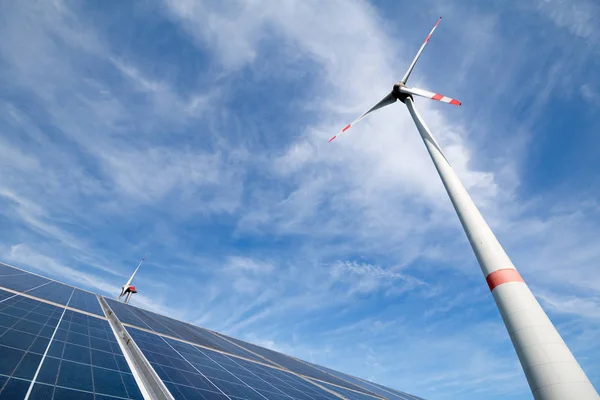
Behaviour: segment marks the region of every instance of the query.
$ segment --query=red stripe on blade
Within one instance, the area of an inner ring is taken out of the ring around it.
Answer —
[[[431,99],[436,100],[441,100],[444,96],[440,94],[436,94],[432,97],[431,98]]]
[[[511,268],[509,269],[503,269],[497,270],[489,274],[486,278],[486,280],[491,291],[492,291],[498,286],[505,283],[514,282],[524,282],[523,278],[520,275],[517,270]]]
[[[460,106],[461,104],[462,103],[454,99],[453,99],[448,103],[451,104]]]
[[[426,43],[427,43],[429,39],[430,39],[432,35],[430,34],[426,37],[425,42]]]
[[[351,124],[348,124],[347,126],[343,128],[341,132],[344,132],[351,127]]]
[[[337,136],[333,136],[331,139],[330,138],[328,142],[330,142],[334,140]]]

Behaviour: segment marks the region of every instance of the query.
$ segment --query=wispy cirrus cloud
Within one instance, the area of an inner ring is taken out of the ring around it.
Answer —
[[[440,10],[446,18],[411,79],[417,85],[463,99],[462,110],[423,101],[417,103],[453,165],[520,268],[579,357],[600,351],[588,344],[595,331],[594,299],[600,288],[592,275],[598,256],[593,238],[599,233],[593,191],[560,187],[572,173],[555,173],[563,163],[555,143],[548,142],[566,114],[578,117],[577,112],[551,109],[558,100],[585,96],[582,86],[594,88],[593,61],[583,48],[596,38],[586,27],[594,7],[507,4],[505,9],[432,1],[418,7],[351,2],[236,2],[228,4],[172,0],[97,11],[85,3],[2,3],[0,14],[12,16],[2,25],[0,39],[0,80],[6,89],[0,96],[0,191],[2,254],[14,262],[35,268],[43,263],[56,266],[47,273],[107,294],[121,285],[143,253],[152,253],[136,284],[140,290],[133,302],[429,398],[528,398],[526,384],[499,317],[441,184],[402,104],[379,111],[332,144],[325,141],[342,126],[380,99],[397,80],[437,15],[423,15],[423,9]],[[583,143],[594,143],[585,126],[577,126],[571,139],[581,154]],[[389,16],[412,15],[413,30]],[[592,361],[582,360],[591,379],[600,379]],[[555,157],[536,166],[540,153]],[[588,174],[584,178],[594,187],[598,180]]]

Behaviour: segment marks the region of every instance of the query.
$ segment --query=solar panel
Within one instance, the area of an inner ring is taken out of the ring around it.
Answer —
[[[278,352],[255,345],[234,338],[228,337],[226,338],[232,341],[243,347],[263,356],[281,366],[291,371],[313,378],[323,381],[332,383],[341,386],[360,391],[367,394],[376,395],[365,388],[353,384],[347,381],[316,368],[308,363],[291,357]]]
[[[40,277],[36,275],[17,272],[19,270],[12,269],[11,273],[0,274],[0,283],[2,287],[20,292],[27,292],[33,289],[49,284],[51,281],[45,278]],[[3,272],[9,272],[6,267]]]
[[[49,283],[33,289],[27,292],[29,295],[63,305],[67,305],[67,303],[73,294],[74,288],[54,281],[49,282]]]
[[[122,323],[129,324],[133,326],[151,330],[159,333],[195,343],[199,345],[208,347],[232,354],[262,362],[269,362],[262,358],[222,338],[208,330],[180,321],[135,307],[121,303],[111,299],[105,298]]]
[[[71,297],[69,307],[79,309],[100,316],[104,315],[95,294],[39,276],[5,264],[0,263],[0,288],[5,288],[63,305],[66,305],[67,300]]]
[[[250,400],[285,399],[295,398],[305,400],[339,399],[336,396],[297,376],[268,366],[242,360],[185,343],[169,339],[130,327],[129,332],[168,387],[176,399],[195,399],[199,396],[215,396],[219,398],[241,398]]]
[[[100,316],[104,315],[101,308],[96,295],[90,292],[84,291],[79,289],[75,289],[75,290],[69,304],[70,307],[74,308],[94,314]]]
[[[121,398],[142,399],[141,394],[107,321],[75,312],[67,310],[60,324],[41,369],[37,380],[38,384],[49,386],[63,393],[68,393],[72,392],[78,396],[85,396],[93,398],[93,394],[111,396]]]
[[[6,297],[0,304],[0,376],[3,382],[0,392],[0,398],[18,398],[24,396],[28,388],[58,322],[63,310],[58,307],[20,296]]]
[[[389,388],[346,374],[321,366],[310,363],[311,365],[328,373],[334,375],[363,388],[380,396],[385,397],[391,400],[422,400],[422,398]]]
[[[92,293],[0,263],[0,400],[24,398],[29,393],[28,399],[88,399],[92,400],[143,399],[142,393],[160,393],[159,398],[170,398],[167,389],[175,399],[190,400],[200,399],[235,400],[423,400],[417,397],[301,360],[168,317],[109,299],[101,305],[97,296]]]

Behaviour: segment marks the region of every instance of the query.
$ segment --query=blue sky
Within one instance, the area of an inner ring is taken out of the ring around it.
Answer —
[[[132,303],[431,399],[528,399],[532,397],[493,300],[440,182],[406,110],[398,105],[381,110],[329,145],[327,139],[386,94],[402,74],[439,14],[445,16],[411,78],[411,84],[458,98],[464,105],[459,108],[417,98],[417,105],[477,204],[596,387],[600,387],[600,245],[600,134],[600,34],[595,28],[600,8],[594,0],[507,2],[287,1],[194,1],[94,2],[56,1],[0,2],[0,260],[108,295],[115,295],[143,254],[150,254],[135,283],[139,291]]]

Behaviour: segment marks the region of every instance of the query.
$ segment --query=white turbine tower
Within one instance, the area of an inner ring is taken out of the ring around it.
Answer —
[[[135,276],[145,259],[145,255],[141,260],[131,276],[128,280],[125,285],[122,286],[122,290],[118,298],[119,301],[123,296],[125,296],[124,303],[128,303],[132,295],[133,294],[137,293],[136,287],[132,285],[132,282]]]
[[[488,284],[504,322],[524,371],[534,398],[538,400],[586,400],[599,399],[597,392],[548,317],[522,278],[487,224],[454,171],[425,123],[415,107],[413,96],[420,96],[457,105],[462,104],[454,99],[420,89],[405,87],[406,83],[425,46],[441,20],[440,18],[425,40],[404,76],[393,88],[389,94],[373,107],[350,124],[343,128],[340,133],[329,140],[330,142],[373,111],[391,104],[399,100],[406,105],[443,183],[462,225]]]

